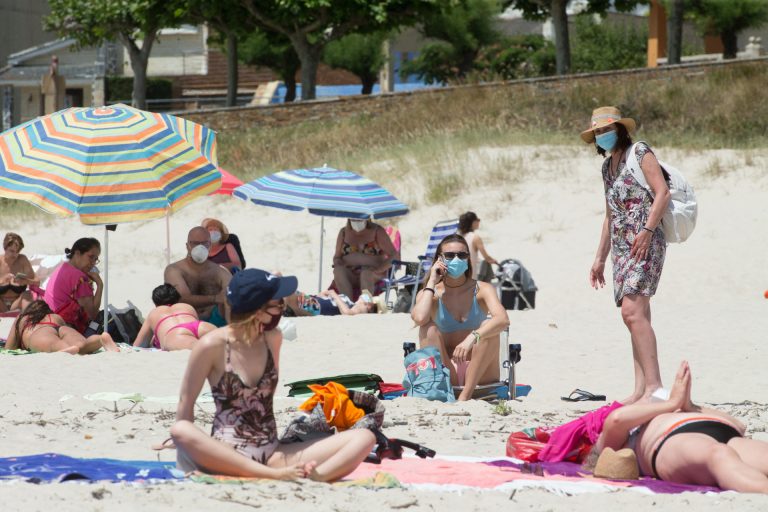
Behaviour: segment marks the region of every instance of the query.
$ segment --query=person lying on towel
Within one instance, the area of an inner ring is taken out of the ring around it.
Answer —
[[[320,316],[353,315],[373,313],[378,312],[378,306],[374,302],[372,295],[368,290],[363,290],[358,300],[354,302],[346,295],[340,294],[333,290],[325,290],[315,295],[298,292],[285,298],[286,306],[297,316]]]
[[[90,354],[103,348],[108,351],[120,351],[108,333],[96,334],[86,337],[68,325],[60,315],[55,314],[44,300],[35,300],[28,305],[15,321],[6,344],[4,348],[27,350],[34,352],[67,352],[71,354]]]
[[[151,346],[169,351],[174,350],[190,349],[201,337],[215,329],[215,325],[200,320],[195,309],[188,304],[180,302],[181,296],[174,286],[166,283],[153,289],[152,299],[156,307],[148,314],[133,344],[135,346],[146,346],[151,338]]]
[[[585,465],[588,469],[595,464],[600,453],[607,448],[617,450],[630,447],[636,453],[640,474],[668,481],[686,484],[717,486],[723,489],[744,492],[768,493],[768,443],[743,436],[746,428],[742,422],[725,412],[695,405],[691,400],[691,372],[687,361],[682,361],[668,400],[659,402],[638,402],[615,409],[607,416],[602,431]]]
[[[411,314],[413,321],[420,327],[419,334],[420,349],[431,345],[439,349],[443,363],[449,368],[452,386],[464,385],[458,400],[469,400],[478,385],[491,384],[499,381],[500,375],[499,347],[500,343],[500,334],[509,324],[507,313],[500,301],[493,285],[474,280],[468,243],[457,233],[445,237],[437,247],[434,261],[423,288],[417,295]]]
[[[303,478],[326,482],[338,480],[353,471],[368,455],[377,441],[372,431],[365,429],[346,430],[329,437],[287,444],[279,442],[273,402],[278,380],[282,334],[278,326],[284,307],[283,299],[295,293],[298,281],[292,276],[280,276],[257,269],[245,269],[235,274],[227,287],[226,296],[231,312],[230,325],[212,331],[193,346],[181,387],[175,423],[171,428],[171,435],[177,450],[177,467],[185,472],[197,470],[213,474],[288,480]],[[195,403],[206,381],[210,384],[216,410],[210,435],[195,425]]]

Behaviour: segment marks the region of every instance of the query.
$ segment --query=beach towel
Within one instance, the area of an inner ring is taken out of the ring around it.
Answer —
[[[539,460],[547,462],[557,462],[571,459],[575,456],[577,461],[583,460],[577,454],[585,454],[589,451],[584,447],[593,445],[602,431],[605,420],[612,411],[622,406],[618,401],[611,404],[601,407],[555,429],[551,434],[549,439],[539,455]]]
[[[180,478],[184,475],[175,468],[175,462],[123,460],[100,458],[77,458],[55,453],[46,453],[37,455],[0,458],[0,479],[20,479],[36,483],[45,482],[60,482],[72,480],[107,481],[118,482],[123,481],[130,482],[154,480],[168,480]]]
[[[379,387],[383,380],[379,375],[373,374],[346,374],[326,377],[321,377],[292,382],[284,385],[290,388],[287,396],[301,398],[313,396],[314,392],[308,387],[311,385],[324,385],[331,381],[336,382],[344,386],[348,390],[360,391],[374,394],[378,394],[380,390]]]

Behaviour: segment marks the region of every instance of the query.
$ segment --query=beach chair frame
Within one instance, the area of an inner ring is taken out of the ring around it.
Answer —
[[[394,304],[389,297],[392,290],[398,291],[402,288],[412,288],[410,310],[413,306],[421,279],[428,273],[433,261],[437,247],[444,237],[456,233],[458,226],[458,219],[440,220],[434,225],[430,233],[426,250],[423,254],[417,257],[418,261],[411,261],[393,260],[388,277],[383,280],[385,284],[385,301],[391,310]],[[402,269],[405,274],[398,278],[396,275]]]

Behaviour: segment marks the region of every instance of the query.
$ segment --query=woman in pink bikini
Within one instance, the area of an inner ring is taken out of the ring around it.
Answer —
[[[34,352],[67,352],[71,354],[89,354],[97,351],[103,347],[108,351],[120,351],[108,333],[99,335],[95,334],[86,338],[76,330],[66,324],[63,318],[53,312],[44,300],[35,300],[28,305],[15,321],[6,344],[4,348],[27,350]]]
[[[318,440],[284,444],[279,442],[273,407],[273,400],[278,380],[279,359],[282,334],[277,327],[284,308],[283,299],[297,291],[296,277],[274,275],[260,269],[246,269],[234,275],[228,286],[226,297],[231,307],[231,323],[208,334],[194,345],[182,383],[175,424],[171,427],[171,435],[177,449],[177,466],[184,471],[198,470],[215,474],[293,480],[301,477],[324,482],[338,480],[353,471],[369,454],[375,443],[375,435],[367,429],[352,429]],[[207,434],[193,424],[195,402],[206,380],[210,385],[216,408],[211,435]]]
[[[152,299],[156,307],[148,314],[133,344],[135,346],[145,346],[151,337],[151,346],[167,351],[189,349],[204,335],[216,328],[213,324],[200,320],[195,309],[191,305],[179,302],[181,297],[175,287],[166,283],[154,289]]]

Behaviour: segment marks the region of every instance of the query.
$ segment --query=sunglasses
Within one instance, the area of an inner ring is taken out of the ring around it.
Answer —
[[[465,260],[469,258],[469,253],[467,252],[462,251],[460,252],[444,252],[443,255],[446,260],[451,260],[457,257],[461,260]]]

